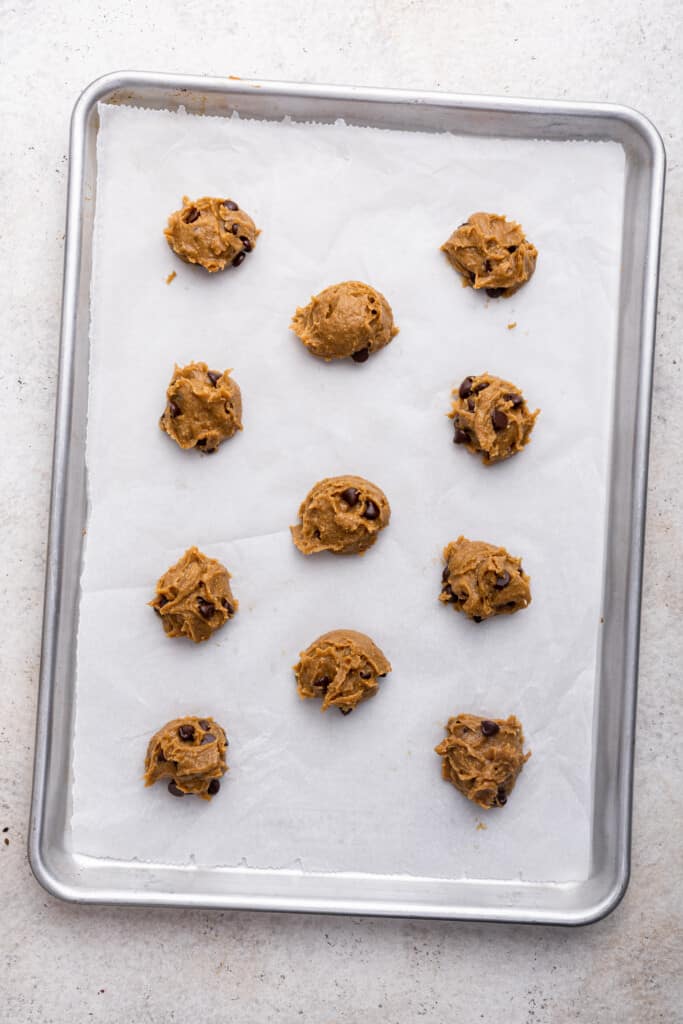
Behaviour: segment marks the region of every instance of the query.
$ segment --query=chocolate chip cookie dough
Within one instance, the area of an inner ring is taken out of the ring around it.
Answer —
[[[205,362],[195,362],[182,367],[176,366],[166,393],[167,403],[158,425],[183,449],[195,448],[207,454],[214,452],[222,442],[232,437],[237,431],[242,430],[242,402],[240,388],[230,376],[230,370],[222,371],[210,370]]]
[[[300,656],[300,660],[294,668],[300,698],[322,698],[322,711],[335,706],[346,716],[360,703],[376,695],[380,680],[391,671],[391,665],[382,652],[367,635],[353,630],[340,629],[327,632],[314,641]]]
[[[452,783],[460,793],[484,809],[504,806],[526,761],[531,756],[531,752],[523,753],[524,738],[521,724],[515,716],[494,720],[468,714],[460,714],[450,718],[446,726],[447,736],[434,750],[442,757],[442,777]]]
[[[326,478],[315,484],[302,503],[299,509],[300,524],[290,527],[294,544],[304,554],[308,555],[328,550],[338,554],[361,554],[374,544],[378,534],[389,522],[391,510],[385,494],[378,486],[361,477],[350,475]]]
[[[442,587],[439,599],[476,622],[501,614],[511,614],[525,608],[531,603],[530,578],[522,569],[521,560],[512,556],[503,548],[480,541],[472,541],[460,536],[456,541],[448,544],[442,553],[446,564],[442,574]]]
[[[238,267],[254,248],[259,231],[251,218],[233,200],[213,197],[203,197],[193,201],[184,195],[182,208],[170,215],[164,234],[170,247],[176,255],[186,262],[199,265],[211,273],[225,269],[229,265]]]
[[[189,548],[178,562],[167,570],[157,583],[155,597],[149,604],[161,617],[164,630],[169,637],[186,636],[196,643],[204,641],[236,614],[238,603],[230,588],[230,573],[219,561],[209,558],[193,546]]]
[[[387,345],[399,332],[394,323],[392,310],[384,295],[365,283],[357,281],[348,281],[328,287],[312,298],[308,305],[297,309],[290,326],[311,353],[327,361],[350,357],[356,362],[365,362],[371,354]]]
[[[485,290],[490,297],[511,296],[534,274],[538,250],[525,238],[522,226],[499,215],[483,212],[472,213],[465,223],[460,225],[441,247],[450,263],[461,276],[463,285]]]
[[[509,382],[486,373],[475,376],[467,376],[452,393],[454,401],[449,416],[454,422],[454,444],[465,446],[472,453],[481,455],[483,462],[487,465],[507,459],[518,452],[529,443],[534,425],[540,410],[530,411],[523,395],[517,387]]]
[[[220,789],[220,779],[228,769],[225,756],[228,742],[223,728],[210,717],[187,716],[170,721],[154,734],[148,745],[145,761],[145,785],[149,787],[161,779],[169,778],[168,789],[173,796],[180,797],[191,793],[209,801]]]

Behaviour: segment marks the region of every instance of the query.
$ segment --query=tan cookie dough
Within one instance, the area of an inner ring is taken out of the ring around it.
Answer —
[[[312,298],[308,305],[297,309],[290,326],[311,353],[327,361],[349,357],[358,362],[365,362],[371,354],[387,345],[399,332],[394,323],[392,309],[384,296],[378,291],[366,284],[358,281],[347,281],[327,288]]]
[[[452,411],[448,414],[454,423],[454,444],[465,446],[470,452],[481,455],[483,462],[488,465],[508,458],[520,451],[529,443],[534,425],[540,410],[530,411],[523,395],[517,387],[509,382],[486,373],[475,376],[467,376],[453,393]]]
[[[170,214],[164,234],[169,245],[176,255],[186,262],[199,265],[211,273],[225,269],[228,265],[238,267],[255,246],[257,237],[260,233],[253,221],[233,200],[213,197],[203,197],[192,201],[184,195],[182,209]]]
[[[337,707],[344,714],[350,713],[359,703],[376,695],[380,680],[391,671],[391,665],[382,652],[367,635],[356,631],[340,629],[325,633],[300,654],[300,660],[294,668],[300,698],[322,698],[322,712],[331,707]]]
[[[442,587],[439,600],[451,604],[456,611],[462,612],[477,623],[496,615],[511,614],[525,608],[531,603],[530,578],[522,569],[521,560],[512,556],[503,548],[480,541],[472,541],[460,536],[456,541],[448,544],[444,550],[443,555],[446,565],[442,574]]]
[[[219,561],[209,558],[193,546],[189,548],[178,562],[167,570],[157,583],[155,597],[149,604],[161,617],[164,630],[169,637],[186,636],[196,643],[204,641],[236,614],[239,603],[232,593],[230,586],[230,573]]]
[[[302,503],[299,509],[300,524],[290,528],[294,544],[303,553],[307,555],[328,550],[338,554],[361,554],[375,543],[378,534],[389,522],[391,510],[385,494],[378,486],[361,477],[350,475],[337,477],[326,478],[315,484]]]
[[[182,367],[175,366],[174,373],[167,390],[167,403],[158,425],[183,449],[195,448],[207,454],[214,452],[222,442],[230,438],[242,428],[242,403],[240,388],[230,376],[230,370],[222,371],[210,370],[205,362],[195,362]]]
[[[447,736],[434,750],[442,757],[442,777],[450,782],[466,797],[484,809],[504,806],[526,761],[531,756],[531,752],[523,753],[524,738],[521,724],[515,716],[494,720],[468,714],[461,714],[450,718],[446,726]]]
[[[534,274],[538,250],[525,238],[522,226],[499,215],[483,212],[472,213],[465,223],[459,226],[441,247],[451,264],[462,277],[463,285],[485,290],[490,297],[510,297]]]
[[[228,770],[225,757],[228,741],[222,727],[210,717],[187,716],[170,721],[154,734],[148,745],[145,761],[145,785],[150,786],[163,778],[169,778],[168,791],[177,798],[192,793],[208,801],[220,790],[220,779]]]

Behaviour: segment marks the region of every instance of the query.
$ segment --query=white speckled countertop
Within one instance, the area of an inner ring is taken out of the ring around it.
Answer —
[[[494,0],[480,7],[443,0],[317,0],[232,0],[206,6],[196,0],[6,2],[1,7],[3,144],[0,162],[4,267],[0,295],[5,322],[0,363],[3,452],[0,497],[0,620],[3,624],[0,679],[0,873],[0,1017],[21,1024],[166,1021],[261,1023],[272,1020],[341,1024],[453,1020],[463,1024],[499,1019],[515,1022],[674,1022],[682,1012],[681,863],[683,808],[681,664],[683,652],[683,416],[680,329],[683,258],[680,107],[683,19],[679,0],[529,0],[524,4]],[[614,101],[635,106],[653,120],[664,138],[669,161],[657,342],[638,720],[632,881],[622,905],[604,922],[579,930],[283,915],[80,908],[58,903],[36,885],[26,861],[26,837],[31,781],[59,320],[69,114],[79,90],[93,78],[123,68],[433,89],[502,95]]]

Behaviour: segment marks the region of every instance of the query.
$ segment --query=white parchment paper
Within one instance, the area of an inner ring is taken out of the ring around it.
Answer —
[[[166,863],[536,880],[578,880],[587,874],[590,840],[593,703],[600,626],[606,492],[625,160],[615,144],[528,142],[213,118],[102,106],[92,293],[91,388],[87,446],[90,504],[79,629],[72,838],[77,853]],[[482,812],[442,781],[435,747],[448,716],[460,711],[521,718],[532,754],[505,811]],[[326,285],[351,278],[366,280],[388,296],[401,332],[392,344],[365,364],[327,365],[311,358],[287,327],[293,310]],[[363,558],[302,557],[289,540],[299,502],[318,478],[343,473],[361,474],[382,486],[392,504],[392,524]],[[339,626],[364,630],[382,647],[394,665],[377,698],[346,718],[298,699],[291,667],[302,649],[321,632]],[[505,545],[532,575],[533,604],[524,612],[477,626],[438,603],[442,547],[460,534]],[[513,299],[494,301],[463,287],[437,247],[457,224],[478,209],[500,211],[520,221],[540,252],[536,277]],[[542,410],[529,449],[491,469],[451,443],[450,389],[466,375],[486,371],[510,379]],[[191,360],[232,368],[244,397],[244,432],[211,457],[181,451],[156,427],[173,367]],[[158,576],[193,543],[229,566],[241,608],[235,620],[204,645],[167,639],[148,602]],[[147,739],[164,721],[187,712],[214,715],[228,730],[230,773],[213,803],[171,799],[163,785],[144,789],[141,780]],[[232,195],[264,232],[241,269],[210,276],[175,259],[161,232],[184,193]]]

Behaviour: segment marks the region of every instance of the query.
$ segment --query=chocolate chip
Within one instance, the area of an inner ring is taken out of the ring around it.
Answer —
[[[486,293],[489,297],[494,298],[500,297],[504,293],[505,289],[503,288],[486,288]]]
[[[351,507],[354,507],[358,502],[360,498],[360,491],[352,486],[343,491],[340,495],[341,500]]]
[[[196,445],[198,447],[203,447],[205,446],[207,442],[207,438],[205,437],[197,440]]]
[[[470,397],[467,401],[468,410],[472,413],[475,409],[475,403],[473,399]]]
[[[200,745],[205,745],[209,743],[215,742],[216,736],[210,733],[206,733],[201,740]]]
[[[313,683],[314,688],[319,689],[323,692],[326,692],[331,682],[330,678],[326,676],[322,676]]]
[[[496,578],[495,585],[496,589],[503,589],[509,585],[511,577],[509,571],[504,571],[501,575]]]
[[[477,623],[479,623],[482,621],[482,617],[480,616],[473,616],[473,621]]]
[[[346,716],[352,712],[353,708],[341,708],[339,709],[342,714]]]
[[[238,234],[240,229],[240,225],[236,223],[233,223],[231,229],[232,233],[236,235]]]
[[[215,388],[218,382],[222,375],[222,372],[212,371],[208,371],[208,377]]]
[[[485,262],[485,272],[487,273],[491,273],[492,268],[489,260],[487,259]]]
[[[472,392],[473,377],[468,375],[461,383],[459,389],[459,397],[463,400],[469,396]]]
[[[220,783],[218,779],[212,779],[209,784],[207,788],[207,793],[212,796],[217,794],[220,789]]]
[[[208,730],[211,728],[211,724],[208,720],[204,719],[200,720],[199,721],[199,726],[200,726],[202,730]]]
[[[465,444],[469,442],[471,438],[469,432],[460,428],[456,428],[453,439],[453,443],[458,444]]]
[[[201,597],[197,597],[197,601],[199,612],[205,619],[209,619],[215,614],[215,605]]]
[[[195,736],[195,727],[191,724],[183,724],[178,729],[178,735],[181,740],[185,742],[189,742],[193,740]]]
[[[478,383],[473,389],[473,393],[477,394],[489,387],[489,383],[485,381]]]
[[[160,750],[157,755],[157,762],[160,763],[165,763],[166,759],[164,753]]]
[[[366,680],[371,678],[372,676],[372,672],[366,671],[360,671],[359,674],[360,678]]]
[[[500,806],[504,806],[507,802],[507,794],[505,789],[503,786],[499,786],[497,790],[497,801]]]
[[[448,580],[450,574],[449,567],[447,566],[443,569],[442,574],[442,581],[445,582]]]
[[[175,401],[169,400],[168,407],[171,418],[175,418],[181,414],[181,409]]]
[[[211,454],[215,453],[216,449],[215,447],[210,447],[212,448],[205,448],[204,450],[205,454]]]
[[[511,402],[513,408],[516,408],[523,404],[524,399],[522,395],[515,393],[509,393],[502,396],[507,400]]]
[[[239,266],[243,262],[246,257],[246,254],[243,250],[236,255],[232,261],[232,266],[235,267]]]
[[[186,795],[176,784],[172,779],[168,785],[168,792],[177,797],[183,797]]]
[[[471,282],[475,282],[476,278],[475,272],[471,271],[467,271],[468,274]]]
[[[249,239],[245,236],[240,236],[240,240],[243,244],[243,251],[247,253],[251,252],[253,247]]]
[[[516,251],[517,247],[518,246],[515,245],[507,247],[507,251],[510,253],[514,253]]]
[[[234,612],[234,608],[225,598],[221,598],[221,603],[224,608],[227,612],[228,616],[231,616]]]
[[[352,354],[351,358],[358,363],[364,363],[368,359],[370,352],[369,347],[365,347]]]
[[[230,210],[234,212],[239,210],[239,206],[231,200],[225,200],[225,205],[229,211]]]
[[[495,430],[498,431],[504,430],[508,424],[508,418],[504,411],[497,408],[492,411],[491,418],[492,424]]]
[[[185,222],[189,224],[194,222],[200,217],[200,212],[194,205],[186,214],[184,218]]]
[[[495,722],[490,720],[483,720],[480,725],[481,732],[484,736],[489,737],[496,735],[500,729],[499,725]]]
[[[379,518],[380,514],[380,510],[377,504],[369,498],[366,502],[365,508],[362,514],[363,518],[373,521]]]

